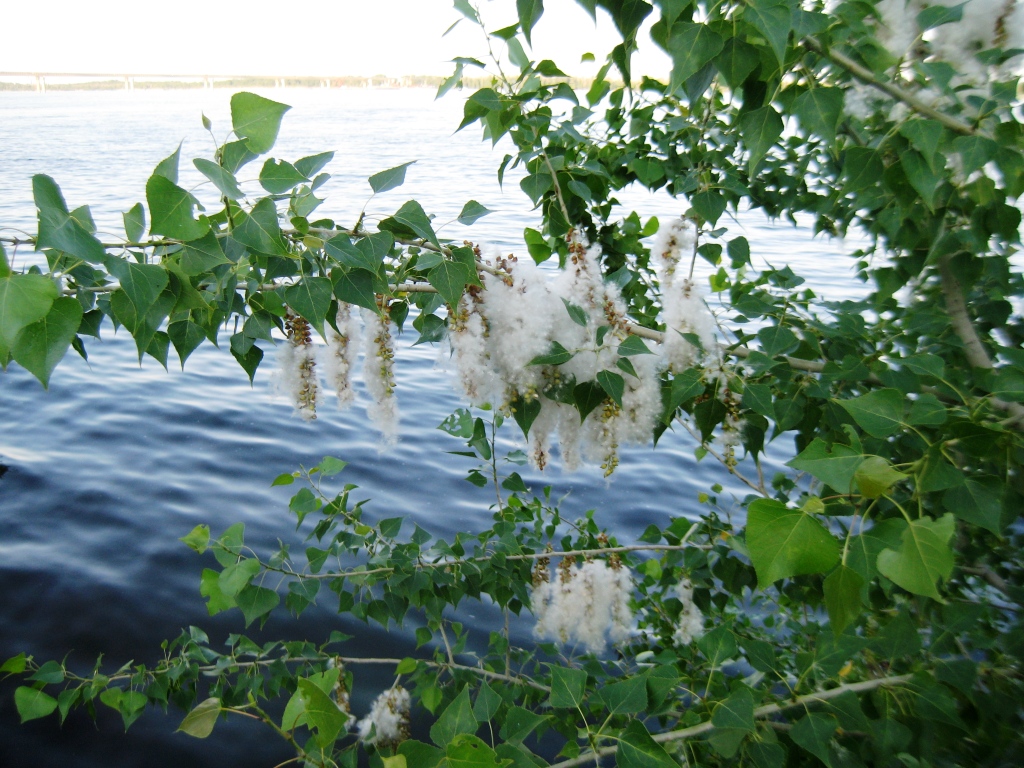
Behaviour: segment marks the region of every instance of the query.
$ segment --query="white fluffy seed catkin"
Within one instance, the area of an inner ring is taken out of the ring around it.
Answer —
[[[608,639],[615,643],[621,643],[632,634],[633,616],[629,603],[633,586],[629,571],[618,562],[611,564],[604,560],[590,560],[577,567],[565,562],[558,568],[554,580],[545,569],[536,575],[531,600],[531,609],[537,619],[533,634],[540,639],[570,644],[582,644],[588,652],[598,654],[606,650]]]
[[[289,397],[295,407],[297,413],[305,420],[316,420],[316,409],[321,397],[316,372],[316,349],[313,343],[310,325],[305,319],[289,310],[285,318],[285,330],[287,342],[278,346],[278,370],[272,382],[275,390]]]
[[[499,390],[499,380],[493,369],[488,344],[488,323],[484,312],[483,299],[478,288],[473,287],[461,297],[457,311],[452,319],[448,337],[450,342],[463,391],[472,405],[479,406],[493,402]]]
[[[369,714],[357,724],[359,738],[365,744],[379,748],[395,748],[410,737],[409,725],[410,719],[410,696],[408,691],[399,685],[380,694],[373,703]]]
[[[367,408],[367,414],[372,423],[381,431],[383,447],[392,447],[398,440],[399,414],[397,400],[395,396],[395,381],[393,369],[394,353],[393,341],[390,330],[390,321],[386,306],[381,308],[384,316],[366,309],[361,310],[366,330],[366,342],[363,375],[371,401]]]
[[[689,580],[685,579],[676,586],[676,595],[682,604],[682,609],[680,613],[679,622],[673,634],[673,643],[678,647],[685,647],[704,634],[703,615],[699,608],[693,603],[693,587]]]
[[[360,327],[358,318],[353,312],[350,304],[340,303],[336,318],[337,331],[332,330],[329,335],[327,347],[323,362],[327,380],[336,392],[339,411],[349,407],[355,399],[355,391],[353,385],[352,374],[358,354],[358,347]]]

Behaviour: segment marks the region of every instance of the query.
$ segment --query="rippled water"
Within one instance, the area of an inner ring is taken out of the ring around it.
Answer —
[[[247,543],[265,551],[295,537],[286,488],[269,488],[272,477],[333,454],[351,463],[341,480],[361,485],[373,516],[404,515],[441,536],[485,523],[492,491],[476,489],[463,480],[473,461],[445,453],[463,446],[435,428],[459,403],[439,350],[403,339],[396,368],[403,423],[401,443],[383,454],[359,404],[341,415],[328,405],[314,423],[301,422],[269,386],[270,353],[252,385],[228,353],[204,344],[181,372],[173,359],[167,373],[151,357],[138,364],[133,339],[106,326],[102,343],[90,343],[88,365],[71,352],[54,376],[49,393],[16,365],[0,376],[0,464],[10,467],[0,480],[0,661],[22,651],[42,659],[66,656],[87,670],[101,651],[111,667],[157,659],[160,641],[193,624],[207,628],[214,643],[244,628],[238,612],[209,618],[198,592],[199,572],[210,564],[176,540],[201,522],[218,532],[234,522],[245,522]],[[442,235],[471,237],[510,250],[536,218],[510,175],[503,195],[494,174],[504,152],[481,143],[475,128],[452,135],[462,115],[458,99],[435,101],[430,91],[282,90],[265,94],[291,105],[274,155],[288,159],[335,149],[323,213],[353,223],[368,195],[367,175],[415,159],[404,187],[370,201],[368,213],[384,215],[412,197],[443,221],[454,218],[470,197],[497,211],[469,229],[453,224]],[[0,93],[0,226],[35,230],[30,175],[43,171],[56,178],[72,208],[88,202],[101,232],[122,233],[120,213],[144,197],[145,182],[154,165],[183,141],[182,186],[200,182],[190,157],[212,153],[213,142],[200,125],[200,111],[212,118],[219,139],[230,126],[227,91]],[[54,718],[19,726],[8,682],[0,685],[0,765],[9,768],[52,766],[272,766],[289,756],[271,735],[231,720],[202,742],[172,732],[181,714],[147,713],[125,737],[119,715],[100,705],[99,726],[76,714],[60,730]],[[529,486],[551,485],[570,517],[594,508],[621,539],[634,538],[650,523],[698,513],[696,495],[717,481],[740,498],[743,490],[709,462],[695,463],[692,440],[669,432],[657,447],[627,450],[611,484],[598,471],[522,473]],[[750,238],[755,259],[792,264],[821,293],[835,300],[858,292],[843,247],[788,227],[773,228],[753,217],[744,217],[734,230]],[[339,627],[357,636],[348,653],[405,656],[414,650],[408,632],[346,625],[328,607],[309,611],[297,622],[278,615],[269,621],[264,636],[318,640]],[[621,197],[647,214],[669,215],[678,208],[670,200],[638,193]],[[357,713],[384,683],[371,673],[360,673],[354,702]],[[470,605],[467,624],[484,628],[495,617]],[[249,179],[259,171],[255,162],[239,175]]]

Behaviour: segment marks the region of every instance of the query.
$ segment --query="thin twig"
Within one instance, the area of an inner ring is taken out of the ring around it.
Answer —
[[[553,185],[560,208],[567,223],[571,221],[570,216],[557,177],[556,173],[548,156],[545,150],[541,149],[541,154],[552,178]]]
[[[830,700],[849,692],[859,693],[874,690],[881,687],[896,686],[908,682],[913,675],[902,675],[892,677],[880,678],[840,686],[836,688],[804,695],[783,703],[765,705],[754,710],[754,718],[761,719],[792,709]],[[656,743],[667,743],[691,739],[715,729],[711,720],[698,725],[674,731],[664,732],[651,736]],[[618,749],[618,745],[613,745],[581,755],[576,758],[554,764],[550,768],[571,768],[589,763],[595,759],[614,754]]]
[[[589,556],[631,552],[654,551],[682,551],[688,549],[706,549],[706,545],[688,544],[673,545],[661,544],[641,544],[624,546],[562,551],[550,551],[505,555],[504,560],[511,561],[537,560],[548,558]],[[392,573],[397,569],[393,567],[381,567],[372,569],[321,574],[302,574],[277,568],[266,569],[306,579],[325,580],[340,578],[349,578]],[[434,562],[420,562],[415,564],[415,568],[443,568],[488,561],[494,558],[493,554],[461,560],[441,560]]]
[[[727,468],[730,473],[754,491],[767,497],[768,493],[765,489],[738,472],[734,467],[730,467],[724,457],[708,446],[704,442],[701,438],[685,420],[677,417],[676,421],[682,425],[693,438],[699,442],[704,449],[724,466]]]
[[[936,120],[952,130],[965,135],[978,135],[977,131],[969,125],[935,109],[907,91],[889,82],[881,80],[872,72],[838,51],[827,49],[814,37],[805,37],[802,42],[804,46],[823,56],[849,72],[854,77],[904,103],[923,116]]]
[[[950,325],[964,346],[964,353],[969,364],[974,368],[990,370],[994,367],[992,360],[974,326],[967,308],[964,291],[950,265],[950,259],[947,255],[941,259],[939,264],[943,295],[950,321]],[[1005,423],[1006,426],[1019,427],[1024,418],[1024,405],[1005,401],[992,395],[988,401],[995,407],[1011,415]]]

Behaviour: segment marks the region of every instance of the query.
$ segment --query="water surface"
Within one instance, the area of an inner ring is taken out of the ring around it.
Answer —
[[[439,349],[412,345],[412,329],[402,339],[396,368],[403,423],[400,444],[384,454],[363,412],[365,391],[354,409],[339,414],[328,403],[315,423],[302,422],[269,385],[273,356],[269,353],[252,386],[228,352],[204,344],[182,372],[172,354],[169,372],[148,356],[139,364],[132,339],[105,326],[103,342],[90,341],[88,364],[70,352],[46,391],[16,364],[0,377],[0,463],[10,468],[0,478],[0,660],[24,651],[41,659],[66,657],[87,671],[101,652],[110,667],[158,659],[160,642],[190,625],[204,626],[215,644],[244,627],[237,611],[209,619],[198,591],[199,574],[213,559],[197,556],[176,540],[201,522],[218,532],[235,522],[245,522],[247,542],[262,551],[276,550],[278,539],[298,544],[287,508],[289,488],[270,488],[273,477],[333,454],[351,463],[340,480],[359,484],[377,517],[405,516],[439,535],[485,525],[493,491],[476,489],[463,480],[473,461],[445,453],[464,447],[435,427],[461,403]],[[505,150],[481,143],[475,128],[452,135],[463,110],[457,97],[434,102],[431,91],[281,90],[264,93],[295,107],[286,117],[274,156],[290,160],[324,150],[336,151],[322,213],[353,224],[370,193],[366,176],[413,159],[404,187],[369,201],[370,221],[414,197],[440,221],[453,220],[471,197],[496,212],[469,228],[451,224],[441,232],[521,251],[522,228],[539,224],[511,173],[501,190],[494,174]],[[0,93],[0,225],[35,233],[30,176],[41,171],[57,179],[71,208],[88,202],[103,237],[122,237],[121,213],[142,199],[150,170],[182,142],[182,186],[202,181],[189,159],[213,153],[213,139],[201,129],[200,114],[208,114],[221,141],[230,124],[227,91],[109,92]],[[0,765],[10,768],[129,766],[273,766],[290,756],[273,735],[233,719],[203,742],[173,733],[181,714],[148,713],[124,735],[119,715],[101,705],[98,727],[79,712],[60,729],[54,717],[20,727],[8,683],[0,685]],[[633,539],[649,524],[700,512],[696,495],[718,481],[727,487],[722,498],[743,497],[743,488],[708,461],[693,460],[694,443],[685,434],[667,433],[656,448],[627,449],[610,484],[595,467],[575,473],[521,471],[529,486],[552,485],[566,515],[576,516],[593,507],[621,539]],[[843,246],[746,215],[732,228],[750,239],[756,263],[790,264],[829,299],[848,298],[860,292]],[[320,641],[336,628],[357,636],[346,653],[405,656],[415,649],[408,630],[383,631],[341,621],[327,605],[293,621],[282,615],[271,618],[263,636]],[[677,214],[681,206],[664,197],[628,193],[620,197],[646,216]],[[388,681],[378,672],[359,673],[354,705],[358,714]],[[494,616],[470,603],[466,623],[486,629]],[[242,181],[256,178],[258,161],[239,172]],[[507,429],[505,450],[514,448],[514,433]],[[208,187],[195,192],[212,203]],[[515,629],[526,637],[528,622]]]

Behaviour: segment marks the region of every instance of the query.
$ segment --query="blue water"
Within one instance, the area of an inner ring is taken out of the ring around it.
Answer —
[[[463,479],[474,461],[444,453],[464,446],[435,428],[460,403],[439,349],[411,345],[414,330],[403,337],[396,368],[402,415],[401,442],[381,454],[377,435],[364,416],[365,397],[345,414],[326,404],[316,422],[304,423],[268,385],[274,355],[269,353],[252,386],[228,352],[205,345],[193,354],[184,373],[173,358],[167,372],[151,357],[138,364],[133,340],[105,326],[103,342],[88,342],[89,363],[70,352],[46,391],[16,364],[0,377],[0,463],[10,467],[0,482],[0,661],[23,651],[41,660],[67,657],[85,672],[102,652],[109,668],[157,659],[160,641],[191,625],[202,625],[215,644],[244,627],[237,612],[210,618],[198,593],[199,574],[213,559],[197,556],[176,540],[203,522],[217,532],[236,522],[245,522],[247,543],[264,552],[276,550],[278,540],[299,544],[287,506],[289,488],[270,488],[273,477],[332,454],[350,463],[340,480],[361,485],[373,517],[404,515],[440,536],[487,524],[493,489],[476,489]],[[336,150],[322,213],[353,223],[369,195],[367,175],[413,159],[406,186],[369,201],[370,222],[415,197],[442,222],[455,218],[470,197],[496,211],[470,228],[452,224],[441,232],[515,250],[523,228],[538,223],[510,173],[503,194],[494,174],[504,152],[481,143],[475,128],[452,135],[462,115],[458,98],[436,102],[428,91],[272,90],[265,94],[290,104],[275,155],[290,160],[319,151]],[[230,124],[226,91],[0,93],[0,226],[35,232],[30,176],[41,171],[56,178],[72,208],[88,202],[101,232],[122,236],[120,213],[144,198],[145,181],[154,165],[183,141],[182,186],[202,181],[189,161],[214,146],[199,121],[205,111],[221,139]],[[290,756],[274,736],[236,720],[221,724],[205,742],[173,733],[181,714],[147,713],[125,736],[119,715],[99,704],[99,726],[78,712],[61,729],[54,718],[19,726],[9,683],[0,683],[0,767],[57,766],[273,766]],[[610,484],[594,468],[568,475],[556,466],[543,475],[518,468],[533,488],[550,485],[570,518],[593,508],[621,540],[633,539],[650,523],[664,524],[671,516],[700,514],[696,494],[721,481],[725,506],[745,489],[709,461],[694,461],[694,442],[685,434],[667,433],[656,448],[627,449]],[[832,300],[853,296],[851,246],[811,238],[805,230],[775,229],[748,215],[733,227],[751,240],[755,258],[813,275],[814,288]],[[295,621],[281,615],[270,619],[263,636],[321,641],[335,628],[355,635],[347,654],[407,656],[415,651],[408,631],[369,628],[339,619],[328,603]],[[356,713],[387,683],[385,672],[357,670]],[[649,214],[670,215],[679,207],[669,199],[635,193],[620,198]],[[468,604],[463,621],[486,632],[495,618],[486,607]],[[256,162],[239,173],[242,180],[257,176]],[[515,434],[507,427],[503,449],[513,449]],[[524,618],[514,629],[524,638],[530,626]],[[212,202],[208,189],[199,187],[195,194]],[[21,250],[16,265],[35,258]]]

